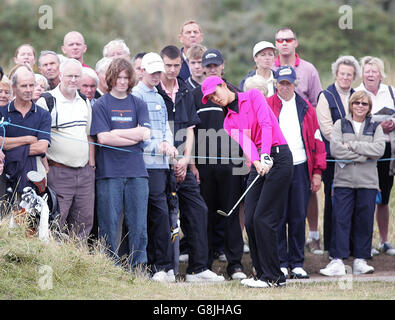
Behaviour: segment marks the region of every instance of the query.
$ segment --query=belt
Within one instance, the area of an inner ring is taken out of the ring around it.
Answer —
[[[280,153],[280,150],[284,148],[288,147],[288,145],[277,145],[279,146],[275,146],[271,147],[271,154],[276,153]],[[258,153],[261,154],[261,148],[258,148]]]
[[[63,164],[56,162],[52,160],[48,159],[48,164],[51,166],[63,168],[75,169],[79,169],[78,168],[67,166]]]

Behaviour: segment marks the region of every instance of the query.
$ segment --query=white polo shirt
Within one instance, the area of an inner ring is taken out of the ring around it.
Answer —
[[[90,103],[88,99],[86,101],[76,92],[75,98],[71,101],[64,97],[60,90],[59,85],[48,93],[56,98],[56,103],[53,108],[51,114],[52,118],[51,131],[51,144],[48,149],[47,156],[50,160],[72,167],[83,167],[89,162],[89,146],[87,137],[90,133],[91,119],[92,113]],[[40,98],[36,103],[48,111],[48,107],[44,98]]]
[[[302,138],[302,135],[296,106],[295,93],[292,98],[288,101],[283,100],[279,95],[279,97],[282,103],[282,107],[279,116],[279,124],[283,134],[292,153],[293,159],[293,164],[296,165],[301,164],[307,161],[307,157]]]

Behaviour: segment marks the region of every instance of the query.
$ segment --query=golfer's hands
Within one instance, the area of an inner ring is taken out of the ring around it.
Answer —
[[[264,176],[269,170],[268,171],[267,166],[263,166],[263,165],[260,160],[255,160],[254,162],[253,160],[254,167],[255,165],[256,170],[259,175]]]

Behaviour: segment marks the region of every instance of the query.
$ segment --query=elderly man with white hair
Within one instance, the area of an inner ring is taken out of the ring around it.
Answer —
[[[112,58],[117,58],[121,57],[127,59],[130,63],[130,50],[123,39],[116,39],[109,42],[104,46],[103,51],[103,57]]]
[[[93,106],[96,100],[95,96],[97,88],[99,84],[99,79],[96,73],[93,69],[85,67],[83,67],[82,72],[82,74],[79,91],[84,95],[85,95],[87,99],[89,99],[91,106]]]
[[[96,90],[97,92],[94,98],[98,98],[108,92],[108,88],[106,80],[106,72],[109,66],[113,59],[114,58],[102,57],[96,64],[95,69],[99,79],[99,83]]]
[[[66,59],[60,66],[60,83],[56,88],[46,93],[37,101],[38,105],[51,112],[52,121],[51,130],[52,143],[47,153],[48,161],[50,168],[48,175],[48,184],[58,195],[61,216],[60,225],[79,238],[84,240],[89,234],[93,223],[95,164],[94,145],[87,143],[94,140],[89,137],[91,121],[91,106],[89,100],[79,94],[78,89],[80,85],[82,74],[82,66],[80,62],[74,59]]]

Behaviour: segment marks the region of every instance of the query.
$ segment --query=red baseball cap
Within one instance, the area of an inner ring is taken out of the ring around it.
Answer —
[[[202,100],[203,104],[206,104],[208,99],[207,97],[211,94],[215,92],[218,85],[219,85],[225,82],[219,77],[217,76],[209,76],[211,77],[207,77],[203,82],[201,86],[201,91],[202,89],[203,96]]]

